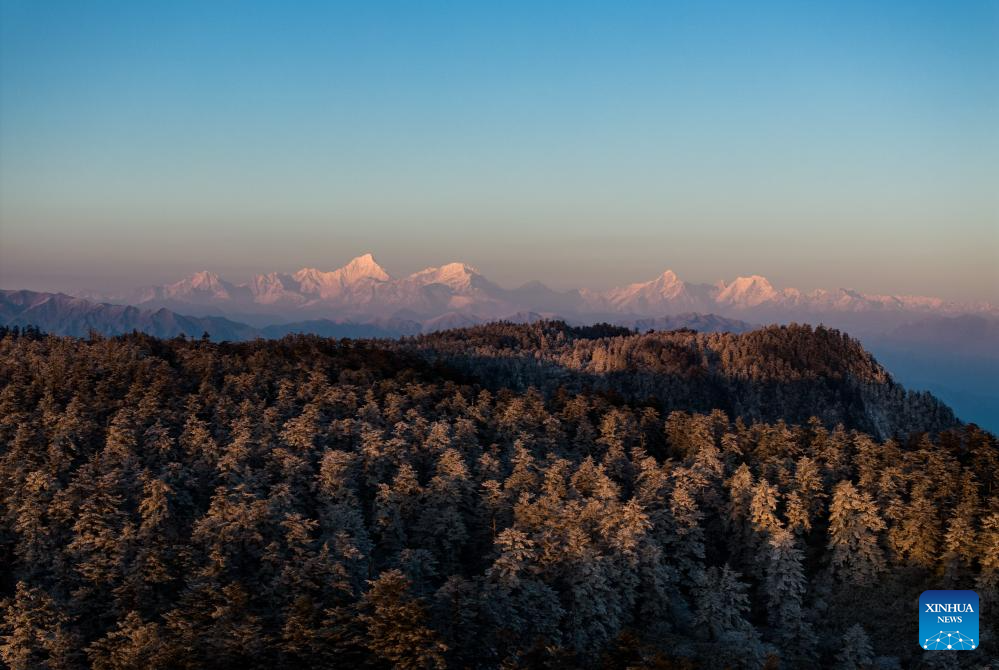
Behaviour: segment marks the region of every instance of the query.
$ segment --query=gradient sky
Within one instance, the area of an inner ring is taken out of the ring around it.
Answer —
[[[505,286],[536,278],[558,287],[604,287],[653,277],[668,267],[692,282],[763,273],[777,284],[999,300],[999,2],[711,2],[295,3],[0,0],[0,286],[42,289],[107,288],[168,281],[205,267],[238,281],[257,271],[332,268],[368,250],[395,275],[460,258]]]

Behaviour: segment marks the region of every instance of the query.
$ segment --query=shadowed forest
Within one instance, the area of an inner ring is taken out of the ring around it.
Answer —
[[[999,608],[999,448],[993,435],[959,421],[932,396],[902,390],[857,342],[832,329],[774,326],[745,334],[637,333],[609,326],[578,328],[547,322],[530,325],[497,324],[397,341],[335,340],[303,335],[235,344],[140,335],[78,339],[3,329],[0,342],[0,659],[9,668],[684,668],[870,668],[977,667],[999,655],[998,618],[982,615],[981,648],[969,653],[924,652],[917,647],[917,600],[926,588],[974,588],[987,614]]]

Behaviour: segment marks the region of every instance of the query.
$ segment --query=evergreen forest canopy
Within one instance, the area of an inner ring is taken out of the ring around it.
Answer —
[[[495,324],[394,342],[294,337],[234,344],[136,335],[82,339],[0,330],[0,661],[12,668],[235,668],[312,667],[432,668],[555,667],[740,668],[829,666],[853,668],[979,665],[999,655],[994,618],[982,617],[981,647],[973,653],[924,652],[917,647],[917,596],[929,588],[973,588],[987,613],[999,607],[999,448],[993,435],[959,421],[930,395],[905,392],[856,342],[834,330],[794,326],[767,328],[741,335],[678,332],[638,334],[612,327],[571,328],[560,322],[529,325]]]

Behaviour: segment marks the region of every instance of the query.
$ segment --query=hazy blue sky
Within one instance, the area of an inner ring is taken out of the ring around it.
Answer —
[[[0,0],[0,285],[39,288],[107,287],[168,280],[195,269],[212,268],[237,281],[256,271],[332,268],[369,249],[394,274],[461,258],[504,285],[537,277],[555,286],[603,287],[652,277],[668,267],[696,282],[758,272],[783,285],[934,294],[963,299],[999,299],[999,10],[998,2],[661,2],[295,3]]]

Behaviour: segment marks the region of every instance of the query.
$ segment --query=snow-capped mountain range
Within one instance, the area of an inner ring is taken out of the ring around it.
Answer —
[[[273,272],[254,276],[249,282],[236,284],[208,271],[198,272],[175,283],[145,288],[119,295],[84,293],[79,297],[123,304],[181,309],[190,314],[219,314],[247,319],[256,316],[273,322],[276,317],[294,320],[317,318],[364,320],[405,319],[462,323],[501,318],[524,313],[571,318],[602,318],[619,321],[623,318],[657,317],[688,312],[712,313],[760,322],[825,317],[828,323],[842,322],[877,321],[879,327],[920,314],[947,315],[978,313],[998,315],[996,307],[986,303],[962,304],[931,297],[866,294],[848,289],[803,291],[795,288],[777,288],[763,276],[755,275],[709,284],[688,283],[669,270],[654,279],[604,291],[587,290],[556,291],[536,281],[511,290],[493,283],[468,264],[457,262],[425,269],[404,277],[393,277],[368,253],[331,272],[307,267],[292,273]]]

